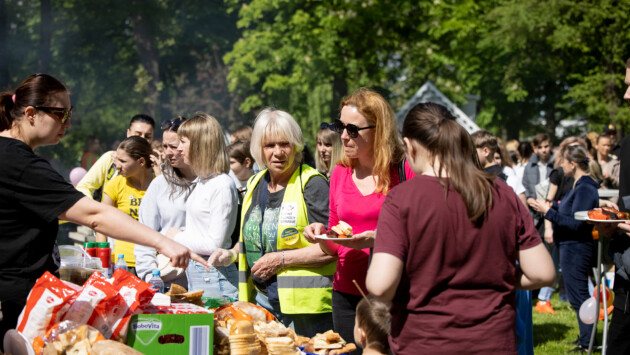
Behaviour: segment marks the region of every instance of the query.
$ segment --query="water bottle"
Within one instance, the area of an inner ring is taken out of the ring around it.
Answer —
[[[151,284],[151,288],[155,290],[156,290],[156,292],[164,293],[164,283],[161,278],[160,275],[160,271],[158,270],[153,270],[151,279],[149,280],[149,284]]]
[[[127,263],[125,262],[124,258],[124,254],[118,254],[118,258],[114,266],[114,271],[116,271],[118,269],[122,269],[126,271],[128,271]]]

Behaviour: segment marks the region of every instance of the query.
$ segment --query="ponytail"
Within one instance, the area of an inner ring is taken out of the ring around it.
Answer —
[[[486,219],[489,207],[492,205],[494,180],[493,176],[484,172],[481,168],[472,139],[465,129],[458,124],[452,114],[442,105],[431,103],[421,103],[412,108],[405,118],[402,131],[403,137],[414,140],[427,150],[432,161],[431,166],[438,160],[440,167],[440,171],[434,171],[448,194],[450,184],[460,195],[467,210],[469,219],[474,225],[480,225]],[[447,175],[449,179],[441,179]]]
[[[57,79],[47,74],[33,74],[24,80],[17,88],[14,93],[7,91],[0,93],[0,131],[11,129],[14,121],[20,121],[25,109],[29,106],[46,106],[49,102],[50,96],[60,92],[68,92],[67,88]]]
[[[13,94],[8,91],[0,93],[0,131],[7,130],[11,128],[13,120],[11,113],[14,106],[13,98]]]

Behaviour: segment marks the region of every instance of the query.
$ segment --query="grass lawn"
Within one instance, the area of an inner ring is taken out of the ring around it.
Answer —
[[[560,302],[556,291],[551,300],[552,306],[557,314],[542,314],[534,311],[532,306],[533,318],[533,323],[534,351],[536,355],[549,354],[565,354],[576,346],[568,343],[576,340],[579,332],[576,314],[568,302]],[[596,340],[596,344],[601,345],[603,334],[603,320],[598,323],[598,332]],[[594,353],[600,353],[600,350],[594,349]]]

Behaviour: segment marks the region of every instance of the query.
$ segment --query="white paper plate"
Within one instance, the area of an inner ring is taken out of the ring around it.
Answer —
[[[588,217],[588,212],[590,211],[578,211],[574,213],[574,218],[577,220],[588,221],[602,223],[622,223],[627,222],[627,220],[623,220],[613,219],[608,220],[592,219]]]
[[[337,241],[350,240],[352,239],[352,237],[340,238],[332,237],[328,234],[325,234],[321,235],[317,235],[314,237],[323,240]]]

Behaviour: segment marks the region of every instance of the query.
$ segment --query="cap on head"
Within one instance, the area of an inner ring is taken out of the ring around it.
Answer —
[[[616,133],[617,131],[616,126],[613,124],[611,123],[603,127],[603,133]]]

